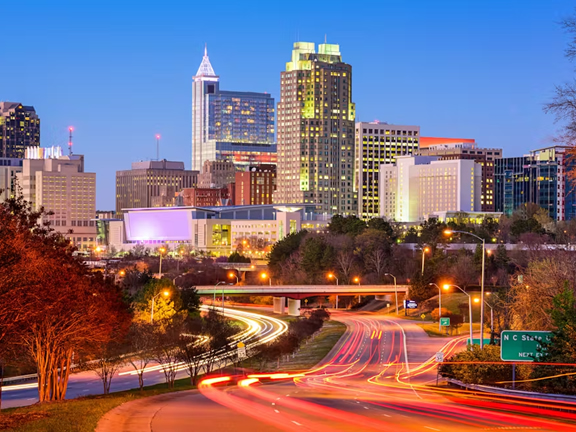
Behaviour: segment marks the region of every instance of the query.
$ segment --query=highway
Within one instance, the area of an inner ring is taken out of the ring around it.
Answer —
[[[431,356],[440,349],[447,355],[463,348],[463,338],[452,339],[430,338],[413,322],[382,315],[363,313],[337,313],[332,316],[348,325],[346,333],[322,363],[314,370],[292,375],[269,374],[240,377],[217,376],[203,381],[199,391],[184,392],[167,401],[148,401],[139,413],[140,429],[158,432],[188,431],[192,423],[199,430],[236,431],[355,431],[363,430],[406,431],[468,431],[472,430],[559,431],[576,431],[576,405],[559,411],[553,403],[531,400],[515,401],[488,395],[475,396],[459,390],[435,389],[436,365]],[[111,430],[105,421],[100,423],[98,432],[130,430],[130,405],[123,408],[127,414],[126,423],[116,424]]]
[[[268,342],[287,330],[287,324],[279,319],[243,310],[225,309],[225,314],[235,320],[242,321],[245,325],[245,329],[235,336],[234,344],[243,341],[248,348],[255,344]],[[66,395],[67,400],[83,396],[102,394],[103,390],[102,382],[93,370],[71,374]],[[3,386],[2,407],[7,408],[29,405],[38,402],[37,381],[20,384]],[[138,379],[134,368],[128,364],[122,368],[112,382],[111,392],[123,391],[138,388]],[[152,362],[145,368],[144,379],[145,385],[151,385],[165,382],[164,374],[158,364]],[[182,364],[176,379],[184,378],[188,376]]]

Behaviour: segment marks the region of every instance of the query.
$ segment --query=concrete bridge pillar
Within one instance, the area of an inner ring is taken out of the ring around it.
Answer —
[[[375,300],[382,301],[386,301],[391,303],[392,301],[392,295],[376,295],[375,298]]]
[[[300,316],[300,314],[301,300],[289,299],[288,300],[288,314],[292,316]]]
[[[285,312],[285,297],[273,297],[273,312],[275,313],[284,314]]]

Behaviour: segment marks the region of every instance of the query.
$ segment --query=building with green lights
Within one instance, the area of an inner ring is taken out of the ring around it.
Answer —
[[[355,127],[355,105],[352,101],[352,66],[343,62],[339,46],[335,44],[319,44],[317,53],[313,42],[296,42],[294,46],[291,60],[286,65],[286,70],[281,73],[281,97],[278,107],[277,125],[278,133],[278,178],[277,190],[274,195],[274,201],[280,203],[316,204],[318,213],[351,215],[357,212],[357,195],[354,189]]]

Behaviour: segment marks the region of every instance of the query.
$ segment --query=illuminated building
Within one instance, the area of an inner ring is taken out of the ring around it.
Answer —
[[[267,93],[226,91],[219,89],[219,77],[215,74],[206,51],[196,74],[193,78],[192,107],[192,169],[200,171],[205,161],[229,161],[241,165],[248,165],[256,163],[276,163],[276,145],[274,141],[274,99]]]
[[[330,214],[357,214],[357,195],[354,190],[355,126],[355,106],[352,100],[352,67],[342,61],[339,45],[331,44],[319,44],[317,54],[314,43],[295,42],[291,61],[286,63],[286,70],[281,73],[281,99],[278,105],[278,183],[273,202],[316,204],[319,212]]]
[[[198,175],[198,188],[221,188],[235,181],[236,167],[233,162],[225,161],[207,161],[202,164],[202,170]]]
[[[230,191],[230,187],[214,188],[202,188],[198,187],[196,188],[187,188],[182,190],[180,194],[182,198],[182,205],[185,206],[204,207],[232,205]]]
[[[24,158],[25,149],[29,147],[36,147],[40,145],[40,120],[32,106],[25,106],[19,103],[11,102],[0,102],[0,157],[9,158]]]
[[[12,158],[0,158],[0,202],[1,202],[15,195],[16,178],[17,174],[22,172],[22,166],[23,162],[22,159]]]
[[[355,183],[358,194],[358,217],[366,220],[380,216],[379,191],[380,180],[379,176],[381,164],[395,164],[396,156],[413,154],[418,150],[420,126],[393,125],[376,121],[377,122],[356,122],[356,160]]]
[[[438,138],[422,137],[421,141],[426,143],[426,147],[419,150],[418,154],[424,156],[440,156],[442,160],[457,159],[470,159],[474,160],[482,166],[482,180],[481,209],[485,212],[495,212],[494,182],[495,184],[494,167],[495,161],[502,158],[502,149],[494,148],[483,148],[477,147],[474,139],[444,138]]]
[[[132,170],[116,171],[116,212],[119,218],[122,214],[122,209],[158,206],[172,206],[175,194],[184,188],[196,187],[198,172],[184,169],[184,162],[162,161],[148,161],[132,163]]]
[[[259,205],[272,204],[272,199],[273,193],[276,188],[277,179],[276,178],[276,165],[266,164],[249,167],[245,172],[236,172],[235,183],[236,192],[235,201],[236,205]]]
[[[381,216],[400,222],[421,222],[434,213],[451,211],[464,212],[480,212],[481,168],[474,160],[443,160],[435,156],[398,156],[395,165],[381,165],[380,172],[380,179],[388,180],[380,184],[380,195]]]
[[[573,168],[573,164],[567,156],[565,151],[569,148],[561,145],[531,151],[529,155],[504,158],[496,161],[495,174],[495,196],[496,210],[510,216],[518,208],[528,203],[533,203],[547,210],[550,217],[556,221],[569,220],[576,217],[576,193],[572,183],[568,178],[568,171]]]
[[[17,174],[18,183],[22,188],[24,199],[30,202],[35,209],[42,207],[53,214],[45,217],[52,227],[69,239],[80,249],[90,250],[96,245],[96,226],[95,222],[96,210],[96,174],[84,172],[84,155],[70,155],[54,157],[45,152],[44,157],[23,159],[22,173]],[[30,156],[38,153],[34,150],[25,152]]]

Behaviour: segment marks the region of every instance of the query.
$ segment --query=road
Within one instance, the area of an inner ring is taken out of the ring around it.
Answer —
[[[248,311],[225,309],[226,314],[234,319],[244,322],[246,327],[241,333],[237,335],[236,342],[242,340],[248,348],[254,343],[261,343],[273,339],[286,330],[287,325],[279,319]],[[70,376],[66,397],[70,399],[90,395],[102,394],[103,390],[102,382],[93,370],[75,373]],[[3,387],[2,408],[8,408],[29,405],[38,402],[37,381]],[[111,392],[123,391],[138,388],[138,379],[134,368],[130,365],[126,365],[112,381]],[[164,374],[158,364],[152,362],[145,368],[144,379],[145,385],[151,385],[165,382]],[[177,375],[177,379],[188,377],[183,365]]]
[[[203,381],[199,390],[173,395],[170,400],[151,400],[125,404],[123,412],[104,417],[97,431],[153,430],[157,432],[189,431],[192,424],[197,430],[234,431],[357,431],[361,430],[408,431],[532,430],[547,431],[576,431],[576,416],[573,410],[558,411],[549,409],[553,404],[528,400],[517,402],[490,396],[475,396],[457,390],[433,389],[436,378],[436,365],[430,357],[440,349],[447,354],[462,348],[462,338],[449,341],[439,338],[429,338],[420,328],[410,321],[369,313],[338,313],[333,317],[345,323],[348,328],[344,336],[320,365],[314,370],[292,376],[273,375],[238,378],[225,376]],[[136,429],[131,422],[136,417],[140,423]],[[135,416],[134,409],[141,412]]]

